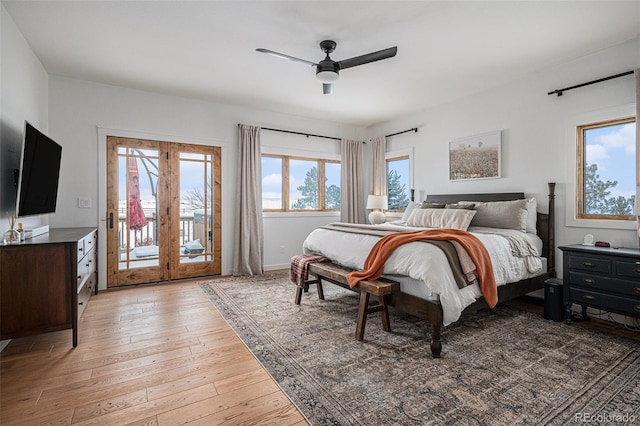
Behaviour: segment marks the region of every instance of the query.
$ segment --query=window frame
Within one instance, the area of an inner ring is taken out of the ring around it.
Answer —
[[[386,152],[385,155],[385,173],[387,173],[389,160],[390,161],[405,159],[409,159],[409,197],[411,203],[411,190],[414,189],[413,180],[414,171],[413,162],[413,148],[408,148],[410,149],[405,149]],[[385,212],[392,213],[403,213],[405,210],[388,210]],[[388,174],[387,176],[387,196],[388,194]]]
[[[342,164],[340,160],[326,158],[306,157],[295,155],[268,153],[262,153],[261,157],[277,158],[282,160],[282,209],[262,209],[263,213],[307,213],[330,212],[339,212],[341,209],[325,209],[326,191],[326,186],[324,182],[326,174],[325,165],[328,163]],[[290,202],[290,160],[297,160],[313,162],[317,163],[318,173],[318,206],[322,206],[322,208],[314,209],[293,209],[289,208]],[[342,173],[342,167],[339,172]]]
[[[624,117],[613,118],[584,124],[576,125],[576,180],[575,203],[575,219],[590,221],[596,220],[609,221],[624,221],[635,220],[635,215],[617,215],[595,214],[588,214],[584,212],[585,202],[585,157],[586,153],[585,144],[585,131],[600,128],[622,124],[633,123],[637,124],[636,116],[626,116]],[[639,155],[636,154],[636,160]]]

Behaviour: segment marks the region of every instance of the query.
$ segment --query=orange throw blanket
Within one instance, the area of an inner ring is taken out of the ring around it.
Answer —
[[[388,235],[380,239],[371,250],[365,262],[363,271],[355,271],[348,274],[347,279],[352,289],[359,281],[366,279],[376,279],[381,276],[387,259],[398,246],[412,242],[423,240],[454,240],[461,244],[476,265],[476,275],[478,279],[481,291],[489,307],[493,308],[497,303],[497,290],[490,257],[486,249],[477,237],[467,232],[453,229],[436,229],[412,232],[404,232]]]

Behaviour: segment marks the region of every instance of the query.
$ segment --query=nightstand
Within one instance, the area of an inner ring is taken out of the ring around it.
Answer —
[[[563,292],[565,304],[565,320],[568,325],[571,321],[571,308],[574,303],[582,306],[582,313],[583,319],[587,319],[586,308],[590,307],[631,317],[640,317],[640,250],[627,248],[606,248],[576,244],[558,247],[563,253]]]

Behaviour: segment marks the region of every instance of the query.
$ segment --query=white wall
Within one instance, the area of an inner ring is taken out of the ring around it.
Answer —
[[[367,129],[367,138],[419,126],[419,132],[400,135],[389,139],[388,151],[415,146],[415,166],[414,183],[417,198],[423,199],[429,193],[459,193],[524,191],[526,195],[538,197],[542,211],[547,211],[547,182],[556,182],[556,245],[577,243],[582,241],[584,234],[591,233],[598,240],[608,241],[617,246],[638,247],[638,241],[633,230],[635,223],[622,224],[623,229],[588,228],[572,226],[567,222],[567,212],[573,208],[574,195],[576,151],[575,122],[614,109],[635,104],[635,86],[633,75],[565,92],[562,97],[546,95],[550,91],[626,71],[640,67],[640,37],[636,39],[552,69],[534,72],[525,78],[499,88],[480,93],[406,117],[372,126]],[[450,182],[448,176],[448,144],[450,140],[488,132],[502,130],[502,179]],[[559,250],[555,259],[561,260]]]
[[[7,218],[15,209],[17,187],[14,186],[13,170],[20,168],[20,155],[24,130],[24,121],[27,120],[40,130],[46,133],[48,124],[48,107],[47,100],[48,76],[45,70],[18,29],[3,5],[0,6],[0,153],[0,236],[9,229]],[[19,219],[27,229],[47,223],[47,215]]]
[[[222,147],[222,222],[223,231],[222,274],[230,274],[232,269],[233,237],[235,214],[236,161],[237,124],[242,123],[332,136],[357,138],[364,130],[341,125],[271,112],[168,96],[55,76],[49,76],[49,134],[63,146],[63,155],[57,213],[51,216],[51,227],[99,226],[102,250],[104,254],[105,210],[100,207],[104,205],[106,183],[103,172],[105,167],[104,151],[100,151],[100,134],[116,134],[218,146]],[[303,236],[319,225],[335,220],[331,215],[316,215],[311,217],[272,215],[265,218],[265,267],[269,269],[287,266],[292,255],[300,253]],[[262,144],[272,149],[305,150],[320,155],[325,153],[335,155],[339,145],[334,141],[262,131]],[[100,288],[105,288],[105,259],[101,256]],[[78,208],[78,198],[92,199],[92,208]]]

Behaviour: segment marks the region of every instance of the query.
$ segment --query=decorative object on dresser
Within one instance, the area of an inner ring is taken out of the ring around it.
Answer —
[[[93,228],[58,228],[19,244],[0,246],[0,339],[10,339],[72,328],[72,341],[74,348],[78,342],[78,321],[90,297],[97,292],[97,230]]]
[[[565,309],[565,320],[568,325],[572,319],[572,307],[574,303],[582,306],[582,315],[579,320],[588,319],[587,312],[587,307],[594,308],[627,316],[640,318],[640,249],[588,246],[576,244],[558,247],[563,251],[563,278]]]
[[[372,210],[369,214],[368,219],[371,224],[380,224],[386,222],[386,217],[384,212],[388,207],[388,199],[386,195],[369,195],[367,201],[367,205],[365,209]]]

